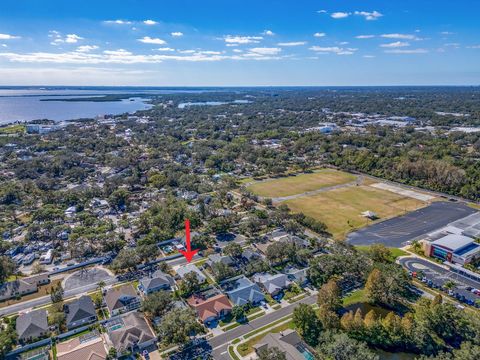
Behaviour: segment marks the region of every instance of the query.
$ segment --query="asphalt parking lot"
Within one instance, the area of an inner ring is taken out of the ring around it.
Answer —
[[[101,281],[105,281],[113,279],[113,276],[109,274],[107,270],[97,267],[93,268],[85,268],[77,271],[66,277],[63,285],[65,290],[70,290],[83,287],[88,285],[97,283]]]
[[[419,274],[417,277],[420,281],[424,277],[426,281],[424,281],[427,286],[434,288],[441,289],[448,281],[452,281],[456,283],[456,287],[452,291],[459,296],[454,296],[459,300],[464,298],[474,303],[478,300],[480,300],[480,296],[473,293],[467,289],[468,287],[480,289],[480,282],[475,281],[464,277],[458,274],[452,272],[440,266],[434,264],[426,260],[413,257],[406,257],[399,260],[400,264],[410,271]]]
[[[405,215],[393,218],[367,227],[352,233],[347,237],[347,241],[353,245],[371,245],[375,243],[381,243],[388,247],[403,247],[407,241],[410,241],[441,228],[452,222],[470,215],[478,211],[461,203],[447,202],[434,202],[426,207],[409,213]]]

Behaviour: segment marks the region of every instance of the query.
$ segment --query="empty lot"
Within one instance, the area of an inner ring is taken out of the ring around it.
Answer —
[[[289,196],[299,194],[324,188],[353,182],[356,178],[354,175],[340,171],[329,169],[322,169],[312,173],[296,175],[287,177],[257,182],[247,187],[249,191],[263,197],[273,198]]]
[[[373,211],[382,219],[394,217],[419,208],[426,204],[421,201],[403,196],[392,192],[378,189],[368,186],[352,186],[332,190],[324,192],[311,196],[298,198],[284,202],[293,212],[302,212],[306,215],[313,217],[325,223],[329,232],[337,239],[343,239],[349,232],[371,224],[373,222],[363,217],[361,213],[365,211]]]

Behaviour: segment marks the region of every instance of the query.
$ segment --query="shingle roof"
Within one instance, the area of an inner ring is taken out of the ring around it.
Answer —
[[[206,281],[206,278],[197,266],[192,264],[188,264],[186,265],[180,266],[176,271],[179,276],[183,278],[186,274],[192,272],[196,273],[199,282],[203,282]]]
[[[196,296],[192,296],[187,300],[188,304],[196,310],[197,314],[202,321],[204,321],[211,317],[216,317],[223,310],[231,310],[232,306],[226,295],[220,294],[206,299]]]
[[[258,285],[243,277],[244,278],[237,279],[234,283],[230,284],[229,290],[226,291],[226,293],[235,305],[243,305],[250,302],[259,302],[265,299],[264,295]]]
[[[120,287],[114,288],[108,290],[105,296],[105,301],[109,310],[112,311],[121,308],[125,306],[125,300],[129,300],[134,297],[138,297],[136,292],[132,285],[125,285]]]
[[[44,332],[48,331],[47,314],[46,310],[36,310],[20,315],[16,320],[16,331],[20,339],[29,338],[35,338],[40,336]]]
[[[77,300],[69,304],[65,305],[66,318],[67,324],[91,317],[96,315],[95,308],[92,299],[88,296],[82,296]]]
[[[285,331],[281,333],[272,333],[268,334],[253,347],[258,351],[262,351],[260,350],[265,349],[276,347],[285,354],[287,360],[305,360],[306,357],[302,354],[299,349],[306,349],[305,345],[298,334],[295,330],[290,329]]]
[[[168,286],[172,286],[174,282],[172,277],[171,276],[166,274],[159,270],[155,272],[150,276],[145,277],[140,280],[140,283],[143,287],[145,291],[167,285]]]
[[[100,336],[84,341],[80,341],[81,337],[76,337],[70,340],[63,342],[56,344],[57,352],[57,360],[103,360],[107,358],[107,353],[102,338]]]
[[[155,336],[144,317],[139,312],[133,312],[122,317],[124,327],[120,328],[109,333],[109,336],[116,349],[127,349],[137,344],[142,344],[155,338]]]
[[[284,274],[277,274],[273,275],[264,273],[258,274],[253,277],[255,281],[260,283],[264,286],[268,293],[272,294],[287,287],[288,283],[288,277]]]

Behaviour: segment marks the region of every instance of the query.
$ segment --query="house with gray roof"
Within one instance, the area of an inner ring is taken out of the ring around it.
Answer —
[[[12,298],[19,297],[36,292],[38,290],[38,286],[50,283],[49,282],[49,278],[47,273],[43,273],[45,274],[41,274],[26,278],[22,278],[0,285],[0,301],[7,300]]]
[[[174,280],[171,275],[166,274],[160,270],[158,270],[148,276],[144,277],[139,281],[138,290],[145,296],[158,291],[163,290],[171,290],[174,284]]]
[[[190,264],[183,265],[179,267],[176,271],[179,276],[183,279],[185,275],[192,272],[196,274],[199,283],[203,283],[207,281],[206,277],[196,265],[189,263]]]
[[[139,308],[141,304],[140,302],[140,298],[132,285],[124,285],[118,287],[112,288],[108,290],[105,295],[105,301],[111,317],[128,311],[134,310]]]
[[[274,275],[267,273],[261,273],[259,274],[255,274],[253,278],[254,281],[262,286],[265,290],[268,293],[272,296],[276,296],[279,294],[290,285],[287,275],[283,274],[274,274]]]
[[[232,280],[222,284],[222,288],[229,298],[234,305],[244,305],[249,303],[253,305],[256,305],[265,300],[265,297],[261,290],[259,286],[251,281],[247,277],[242,276],[242,277]]]
[[[289,329],[279,333],[269,333],[261,340],[253,346],[257,355],[261,354],[262,352],[271,348],[278,348],[281,352],[285,354],[286,360],[297,360],[314,359],[312,351],[303,341],[296,331],[291,329]]]
[[[208,256],[206,263],[209,267],[211,267],[216,263],[223,263],[224,265],[231,266],[235,264],[235,262],[230,256],[226,256],[218,254],[213,254],[209,256]]]
[[[31,341],[45,336],[49,333],[49,329],[47,319],[47,314],[46,310],[42,309],[22,314],[16,319],[16,330],[18,337],[19,341]]]
[[[116,349],[118,354],[122,354],[128,352],[136,353],[156,343],[157,338],[146,320],[142,314],[138,312],[132,312],[115,320],[115,324],[111,326],[108,335],[112,345]]]
[[[299,269],[295,267],[291,267],[289,268],[284,270],[284,272],[287,276],[289,280],[294,282],[300,286],[304,286],[308,283],[308,279],[307,272],[308,268]]]
[[[77,327],[95,322],[97,318],[95,307],[92,300],[89,296],[82,296],[78,299],[64,306],[64,311],[66,315],[66,325],[69,330]]]

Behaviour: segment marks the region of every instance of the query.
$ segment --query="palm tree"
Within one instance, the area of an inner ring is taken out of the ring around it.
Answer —
[[[103,280],[99,282],[98,281],[97,286],[98,288],[103,295],[103,290],[106,286],[106,284]]]

